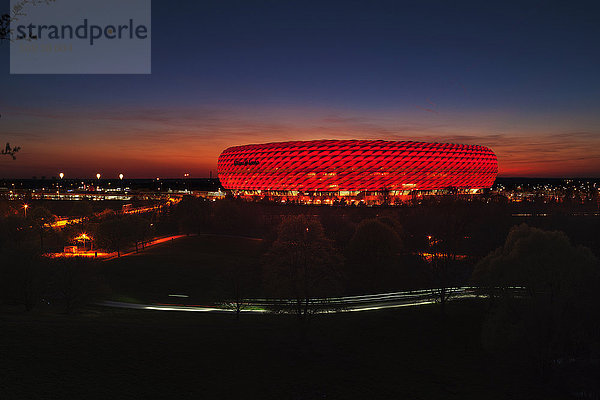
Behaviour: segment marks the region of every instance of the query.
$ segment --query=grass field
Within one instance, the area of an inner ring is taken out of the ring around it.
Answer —
[[[125,310],[97,307],[86,308],[76,315],[64,315],[50,310],[25,313],[16,309],[0,314],[0,399],[278,399],[562,399],[559,381],[541,380],[522,364],[498,362],[482,350],[480,336],[486,305],[484,301],[457,301],[449,304],[445,318],[437,305],[369,312],[316,315],[306,324],[291,315],[241,315],[238,321],[234,315],[199,313]],[[200,304],[224,295],[229,287],[228,265],[247,268],[260,287],[260,258],[266,249],[263,241],[237,237],[219,236],[192,236],[151,247],[138,254],[100,263],[113,298],[131,301]],[[189,298],[172,298],[168,294],[186,294]]]
[[[443,319],[435,306],[391,310],[369,313],[348,313],[318,316],[309,323],[306,335],[302,334],[301,324],[291,315],[242,315],[239,321],[233,315],[214,315],[190,313],[91,309],[77,316],[15,314],[2,316],[0,384],[1,399],[237,399],[545,399],[560,398],[552,384],[543,384],[519,366],[498,363],[486,355],[479,346],[480,326],[484,305],[475,301],[450,304],[448,317]]]
[[[173,302],[189,304],[202,304],[228,295],[229,281],[228,268],[234,266],[248,270],[251,278],[255,280],[251,286],[256,287],[260,286],[260,270],[259,265],[260,257],[265,249],[262,240],[240,237],[208,235],[186,237],[148,248],[141,253],[108,261],[102,263],[102,270],[111,291],[111,299],[145,302]],[[182,294],[189,298],[169,297],[169,294]],[[257,293],[248,293],[248,296],[252,295]]]

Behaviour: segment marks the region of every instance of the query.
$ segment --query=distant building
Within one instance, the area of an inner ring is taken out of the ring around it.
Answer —
[[[360,140],[316,140],[258,144],[230,147],[222,152],[218,160],[218,177],[224,188],[240,195],[313,196],[363,198],[374,195],[405,196],[417,193],[434,194],[451,191],[474,193],[478,189],[491,187],[495,180],[498,170],[496,155],[488,148],[484,146],[402,141]]]

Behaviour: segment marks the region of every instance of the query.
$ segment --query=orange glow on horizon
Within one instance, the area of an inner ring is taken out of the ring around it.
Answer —
[[[223,114],[204,115],[196,110],[165,110],[160,120],[147,119],[140,110],[131,110],[129,117],[125,111],[105,110],[90,111],[80,114],[61,113],[56,115],[23,110],[13,124],[26,123],[28,119],[35,117],[37,124],[33,130],[35,134],[49,134],[59,129],[62,134],[51,141],[26,140],[18,144],[23,148],[16,161],[2,160],[1,177],[53,176],[57,170],[69,177],[93,177],[101,170],[103,177],[117,177],[121,172],[129,178],[178,178],[187,173],[194,177],[216,176],[217,159],[221,152],[230,146],[295,140],[338,139],[361,139],[406,140],[481,145],[491,148],[498,157],[499,176],[562,177],[600,177],[600,136],[590,128],[573,129],[559,116],[554,120],[528,122],[515,120],[511,115],[435,115],[417,116],[408,113],[364,111],[343,111],[297,108],[293,109],[233,110]],[[80,123],[86,123],[86,135],[80,135]]]

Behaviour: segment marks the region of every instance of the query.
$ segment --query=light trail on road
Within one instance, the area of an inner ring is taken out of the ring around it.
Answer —
[[[396,308],[428,305],[437,303],[437,294],[440,289],[425,289],[419,290],[351,296],[312,300],[309,307],[316,313],[334,313],[368,311],[373,311]],[[228,307],[224,305],[206,306],[167,304],[142,304],[108,301],[97,304],[109,307],[144,310],[165,311],[207,312],[220,313],[236,313],[234,307]],[[246,314],[262,314],[281,309],[293,309],[296,301],[288,299],[248,299],[243,302],[244,306],[240,312]],[[478,287],[469,287],[450,288],[446,289],[450,300],[481,297]]]

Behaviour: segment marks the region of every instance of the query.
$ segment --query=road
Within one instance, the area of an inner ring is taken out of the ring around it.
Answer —
[[[157,205],[134,208],[125,209],[117,211],[117,213],[126,214],[141,214],[159,210],[163,207],[169,204],[169,203],[173,205],[178,203],[181,199],[172,198],[167,201]],[[58,217],[56,221],[50,224],[45,224],[45,226],[53,228],[63,228],[71,224],[78,224],[82,222],[83,218]]]
[[[435,303],[435,290],[431,289],[404,291],[399,292],[354,296],[339,297],[326,299],[317,299],[312,303],[312,307],[323,313],[372,311],[395,308],[418,306]],[[103,306],[121,308],[144,310],[167,311],[205,312],[220,313],[235,313],[233,309],[224,305],[220,306],[194,305],[168,304],[142,304],[108,301],[98,304]],[[250,299],[244,302],[245,307],[241,312],[245,314],[262,314],[267,312],[271,309],[293,304],[292,300]],[[477,297],[476,288],[472,287],[451,288],[451,300],[462,298]]]
[[[144,247],[139,246],[136,252],[135,247],[129,248],[121,253],[120,257],[128,256],[142,253],[150,247],[155,245],[173,241],[180,238],[195,236],[215,236],[222,237],[241,238],[256,241],[261,241],[264,239],[237,235],[205,234],[193,234],[189,235],[172,235],[164,237],[156,237],[146,242]],[[102,261],[107,261],[119,258],[116,251],[108,253],[101,250],[89,250],[87,251],[80,251],[73,253],[64,252],[62,253],[47,253],[46,256],[54,258],[65,257],[81,257],[96,258]]]
[[[170,236],[155,238],[145,243],[145,245],[143,248],[140,246],[137,252],[134,248],[121,253],[120,257],[124,257],[132,255],[141,253],[141,252],[149,247],[162,243],[171,242],[176,239],[188,236],[186,235],[172,235]],[[116,251],[108,257],[102,259],[102,261],[107,261],[112,260],[118,258]]]

